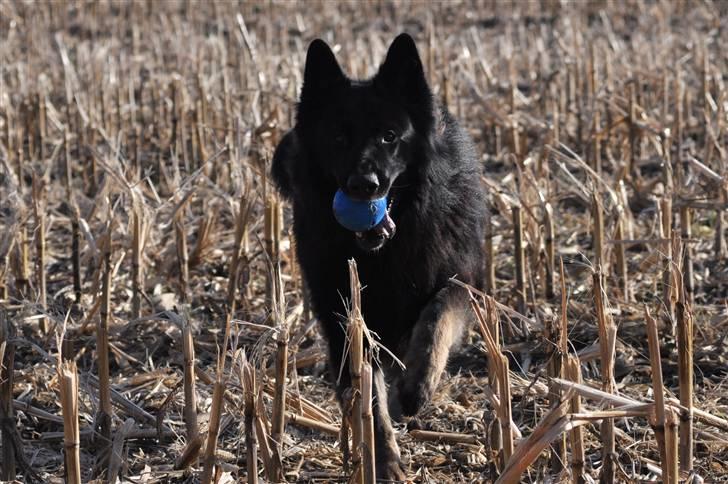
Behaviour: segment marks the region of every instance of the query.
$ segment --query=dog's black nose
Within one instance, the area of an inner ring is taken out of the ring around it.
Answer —
[[[377,175],[374,173],[370,173],[366,174],[354,174],[350,176],[347,181],[347,188],[350,194],[351,195],[357,198],[367,199],[373,195],[379,187],[379,183]]]

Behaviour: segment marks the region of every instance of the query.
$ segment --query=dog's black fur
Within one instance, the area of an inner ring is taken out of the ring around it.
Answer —
[[[384,369],[392,388],[387,409],[387,390],[381,369],[375,376],[375,423],[378,478],[402,479],[404,475],[388,412],[398,419],[401,415],[414,415],[431,397],[451,349],[466,326],[468,301],[465,291],[447,281],[453,276],[478,287],[482,279],[482,237],[485,205],[480,166],[472,141],[445,110],[436,106],[411,36],[402,34],[394,40],[380,69],[371,80],[357,81],[344,76],[330,48],[322,40],[314,40],[308,49],[303,84],[295,127],[283,137],[273,157],[272,176],[284,197],[292,202],[297,253],[314,309],[329,345],[331,373],[338,376],[345,340],[342,315],[346,312],[342,298],[349,297],[348,258],[356,259],[362,284],[362,312],[367,325],[407,365],[405,372],[390,364]],[[390,241],[357,236],[337,223],[332,213],[332,201],[337,188],[362,199],[362,193],[351,193],[351,177],[364,174],[375,178],[379,186],[368,196],[375,198],[388,194],[391,202],[390,215],[398,230]],[[338,386],[338,397],[350,384],[346,367]]]

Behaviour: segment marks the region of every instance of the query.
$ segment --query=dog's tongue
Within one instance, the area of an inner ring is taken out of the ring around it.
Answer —
[[[378,237],[382,238],[389,239],[393,237],[396,231],[396,226],[389,214],[389,212],[387,212],[379,224],[373,228],[365,232],[356,232],[357,237]]]

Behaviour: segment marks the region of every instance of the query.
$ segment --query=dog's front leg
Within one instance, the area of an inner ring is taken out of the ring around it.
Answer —
[[[387,389],[383,373],[378,367],[373,367],[373,403],[372,407],[374,420],[375,442],[375,455],[377,480],[394,481],[403,481],[407,478],[401,461],[400,451],[397,443],[388,408]],[[338,373],[341,367],[341,376],[336,385],[337,395],[341,408],[345,410],[348,406],[346,400],[351,384],[348,361],[342,362],[339,351],[343,346],[343,341],[330,341],[330,362],[332,371]]]
[[[458,343],[464,332],[468,319],[466,310],[467,306],[467,294],[464,289],[454,286],[449,286],[440,290],[435,296],[423,309],[410,337],[404,356],[405,372],[400,374],[390,393],[390,411],[394,419],[400,420],[402,416],[413,416],[431,399],[446,365],[451,348]]]
[[[401,460],[400,450],[397,443],[388,407],[387,389],[383,372],[377,367],[373,373],[374,393],[373,410],[374,416],[376,472],[377,478],[387,481],[403,481],[407,479]]]

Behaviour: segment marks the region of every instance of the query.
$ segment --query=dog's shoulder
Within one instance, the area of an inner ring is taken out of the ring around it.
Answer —
[[[486,204],[485,188],[482,179],[482,165],[473,140],[467,132],[445,108],[440,108],[436,125],[434,148],[430,154],[431,158],[426,165],[428,183],[424,184],[420,192],[420,210],[426,215],[416,218],[421,221],[417,233],[422,233],[429,242],[423,249],[430,254],[432,260],[444,261],[443,270],[458,270],[466,279],[477,280],[476,276],[469,276],[478,272],[478,262],[481,258],[481,242],[483,235]]]
[[[476,147],[471,137],[466,130],[449,112],[445,107],[439,107],[437,111],[434,149],[431,155],[432,159],[427,165],[430,171],[429,176],[437,180],[430,189],[438,196],[448,196],[444,192],[450,192],[450,196],[455,198],[454,202],[460,204],[467,199],[476,202],[484,196],[481,177],[482,167]]]

